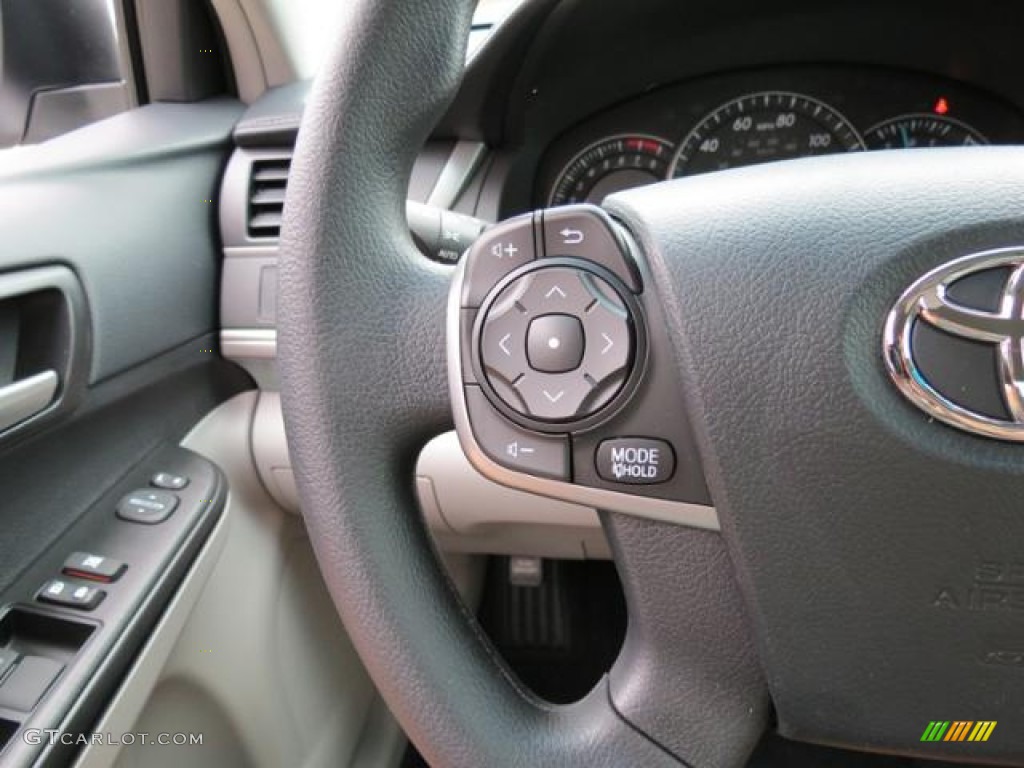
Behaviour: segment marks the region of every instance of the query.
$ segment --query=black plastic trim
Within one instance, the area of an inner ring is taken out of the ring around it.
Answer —
[[[132,73],[132,80],[135,90],[138,105],[142,106],[148,104],[150,100],[146,77],[146,73],[142,51],[135,0],[121,0],[121,5],[126,35],[126,39]]]

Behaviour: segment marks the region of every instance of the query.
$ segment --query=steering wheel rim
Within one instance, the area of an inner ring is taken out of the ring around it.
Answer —
[[[293,162],[281,244],[279,353],[284,411],[305,517],[325,580],[356,648],[397,719],[427,759],[439,765],[678,765],[680,759],[623,719],[611,703],[607,679],[576,705],[553,707],[522,689],[469,616],[445,576],[418,513],[410,479],[417,451],[430,437],[451,427],[444,345],[446,295],[453,271],[425,261],[412,244],[404,217],[405,192],[415,155],[459,86],[472,11],[472,2],[410,3],[370,0],[349,4],[341,36],[316,81],[307,106]],[[701,717],[704,747],[729,743],[713,763],[732,764],[746,756],[762,730],[766,709],[762,687],[754,685],[760,701],[753,707],[733,702],[727,709],[741,712],[739,729]],[[714,534],[685,530],[695,538],[694,565],[709,557],[721,567],[723,551]],[[658,673],[641,654],[636,654],[636,674],[618,671],[626,682]],[[723,730],[732,738],[712,739],[710,733]],[[746,659],[743,680],[756,666]],[[661,541],[677,540],[683,528]]]

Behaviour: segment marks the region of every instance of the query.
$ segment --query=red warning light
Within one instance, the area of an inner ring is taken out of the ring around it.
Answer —
[[[949,105],[947,99],[944,97],[940,97],[936,102],[933,108],[934,112],[939,115],[946,115],[949,111]]]

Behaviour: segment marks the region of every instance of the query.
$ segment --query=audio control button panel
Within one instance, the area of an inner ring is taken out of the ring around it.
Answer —
[[[456,425],[464,450],[477,469],[498,482],[601,508],[681,521],[707,528],[718,527],[688,421],[680,400],[678,379],[659,308],[642,289],[647,277],[626,232],[599,207],[583,205],[531,213],[497,224],[482,234],[465,256],[457,274],[449,305],[448,356]]]

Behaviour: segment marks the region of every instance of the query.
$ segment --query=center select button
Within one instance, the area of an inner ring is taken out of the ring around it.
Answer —
[[[673,447],[666,441],[650,438],[627,437],[605,440],[599,445],[596,456],[596,466],[598,473],[604,480],[617,483],[638,485],[663,483],[671,479],[674,473],[676,462]]]
[[[564,314],[548,314],[533,319],[530,324],[527,339],[527,352],[530,368],[545,373],[565,373],[578,368],[583,358],[585,342],[583,326],[577,317]]]

